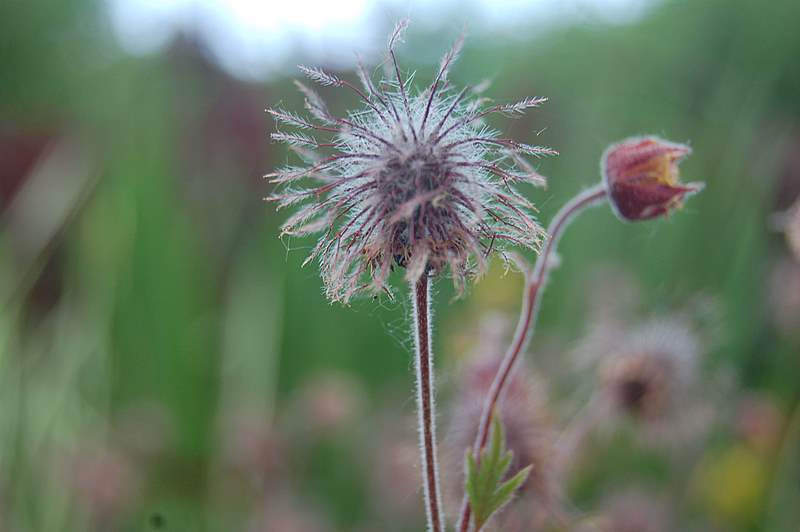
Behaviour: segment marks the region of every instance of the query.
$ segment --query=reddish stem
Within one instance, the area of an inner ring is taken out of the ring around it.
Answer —
[[[561,235],[571,220],[588,207],[606,197],[606,190],[601,184],[581,192],[564,205],[554,217],[548,229],[549,237],[537,259],[532,272],[527,272],[521,313],[512,342],[499,367],[485,401],[476,438],[473,447],[474,458],[478,461],[482,450],[487,442],[494,412],[516,363],[528,344],[534,328],[539,304],[541,288],[546,281],[549,272],[548,263],[552,258]],[[461,532],[468,532],[470,523],[471,510],[468,498],[465,493],[457,529]]]
[[[436,445],[433,384],[433,368],[430,343],[429,276],[424,273],[416,283],[413,296],[416,339],[416,360],[417,402],[420,438],[421,463],[423,470],[423,483],[429,532],[444,532],[444,527],[436,455]]]

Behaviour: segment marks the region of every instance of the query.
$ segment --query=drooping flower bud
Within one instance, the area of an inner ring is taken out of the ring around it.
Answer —
[[[680,206],[685,196],[698,192],[704,187],[702,183],[681,184],[678,179],[678,163],[692,151],[688,146],[663,140],[658,137],[632,137],[609,147],[604,154],[601,162],[603,178],[609,197],[610,203],[619,217],[625,220],[634,221],[646,220],[666,215]]]

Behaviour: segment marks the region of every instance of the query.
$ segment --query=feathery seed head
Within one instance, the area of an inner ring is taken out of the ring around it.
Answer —
[[[606,359],[600,369],[607,393],[619,411],[642,421],[650,421],[669,417],[675,406],[684,396],[691,382],[695,378],[697,358],[700,348],[699,341],[686,323],[678,319],[662,318],[646,323],[631,331],[623,340],[624,347]]]
[[[636,353],[614,361],[607,370],[604,376],[613,399],[621,410],[637,418],[647,418],[655,416],[664,411],[669,405],[669,401],[673,392],[671,388],[674,368],[668,358],[657,353]]]
[[[486,255],[507,245],[537,249],[544,233],[533,217],[534,206],[514,189],[519,181],[540,185],[545,181],[524,158],[557,153],[549,148],[529,145],[506,138],[483,124],[483,118],[496,112],[513,117],[542,104],[545,98],[528,98],[512,104],[489,105],[466,88],[456,92],[450,85],[448,74],[462,47],[461,38],[445,55],[431,84],[421,92],[413,91],[398,66],[394,50],[408,22],[401,21],[389,38],[387,66],[391,75],[377,83],[359,62],[358,71],[361,87],[314,67],[299,67],[306,76],[321,85],[348,88],[362,101],[363,108],[343,118],[332,116],[321,97],[303,84],[297,83],[312,119],[279,109],[268,110],[278,122],[304,132],[273,132],[272,139],[288,144],[306,160],[307,166],[283,168],[267,176],[281,188],[268,199],[278,202],[278,208],[302,205],[282,226],[282,235],[299,236],[322,233],[306,262],[319,261],[328,299],[346,302],[363,290],[392,293],[385,281],[394,266],[405,268],[407,281],[414,282],[422,276],[449,271],[457,289],[462,292],[468,278],[483,271]],[[310,132],[332,135],[331,141],[320,142]]]

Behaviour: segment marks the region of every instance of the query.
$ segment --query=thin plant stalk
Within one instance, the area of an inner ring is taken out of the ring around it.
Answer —
[[[430,320],[430,276],[424,273],[413,287],[413,297],[415,340],[415,360],[418,416],[421,462],[423,478],[423,488],[428,528],[428,532],[444,532],[444,514],[441,501],[441,492],[437,459],[436,444],[434,389],[434,375],[430,336],[431,329]]]
[[[474,457],[478,460],[482,449],[486,446],[492,422],[492,416],[520,356],[525,351],[534,330],[542,289],[546,282],[549,271],[549,264],[552,260],[559,240],[565,229],[573,219],[587,208],[607,197],[605,186],[600,184],[581,192],[564,205],[554,217],[548,229],[548,238],[531,271],[527,271],[521,313],[512,342],[499,367],[485,401],[473,449]],[[461,532],[468,532],[470,523],[471,509],[467,495],[463,499],[457,529]]]

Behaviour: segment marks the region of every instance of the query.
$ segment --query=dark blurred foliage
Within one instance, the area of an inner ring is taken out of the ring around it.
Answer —
[[[18,532],[68,530],[419,530],[421,501],[402,473],[415,471],[413,409],[405,301],[359,301],[348,309],[326,303],[314,268],[299,268],[310,242],[277,240],[277,228],[283,216],[261,201],[271,188],[259,177],[290,156],[269,141],[265,108],[279,102],[298,110],[302,103],[288,80],[246,84],[218,69],[194,35],[180,35],[159,55],[130,58],[114,42],[101,1],[3,1],[0,13],[0,530]],[[574,506],[591,514],[606,505],[614,523],[631,481],[664,486],[683,529],[788,532],[798,523],[800,304],[791,292],[800,275],[773,216],[791,205],[800,191],[800,31],[800,2],[666,1],[633,24],[586,23],[536,35],[473,36],[452,76],[460,84],[492,79],[491,97],[506,101],[533,94],[551,97],[547,106],[503,126],[517,139],[556,147],[562,156],[541,161],[540,171],[551,178],[549,189],[530,192],[545,222],[570,195],[598,180],[599,155],[611,141],[646,132],[693,145],[694,153],[681,167],[687,180],[706,181],[706,189],[667,221],[623,225],[605,208],[593,209],[573,226],[559,249],[563,260],[542,302],[541,324],[527,357],[558,404],[569,405],[593,377],[565,367],[567,356],[606,307],[589,312],[590,295],[606,287],[598,268],[635,277],[643,314],[671,311],[701,299],[714,302],[714,340],[701,359],[709,389],[723,380],[720,428],[688,456],[663,458],[621,434],[569,483]],[[445,282],[437,286],[435,340],[444,408],[482,316],[517,311],[521,281],[496,269],[459,302]],[[400,54],[423,78],[433,65],[413,65],[413,57],[434,57],[461,28],[414,35]],[[351,97],[326,91],[337,111],[355,104]],[[553,407],[552,418],[568,417],[569,406]]]

